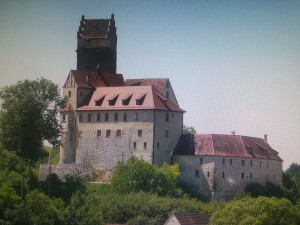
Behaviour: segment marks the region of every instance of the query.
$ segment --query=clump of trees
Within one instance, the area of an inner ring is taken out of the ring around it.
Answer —
[[[3,147],[8,150],[14,151],[21,157],[34,159],[35,154],[41,149],[44,140],[46,140],[53,145],[57,145],[59,142],[59,125],[56,117],[60,108],[64,106],[65,102],[60,96],[59,86],[44,78],[33,80],[34,81],[29,80],[19,81],[17,84],[5,87],[0,90],[0,97],[2,101],[0,116],[0,139]]]

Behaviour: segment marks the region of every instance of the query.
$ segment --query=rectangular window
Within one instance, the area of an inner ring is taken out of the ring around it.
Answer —
[[[165,130],[165,137],[169,137],[169,133],[168,130]]]
[[[123,121],[126,122],[127,122],[127,114],[128,113],[124,112],[123,117]]]
[[[97,130],[97,137],[101,136],[101,130]]]
[[[165,122],[169,122],[169,113],[166,113],[165,116]]]
[[[158,141],[157,143],[157,149],[161,148],[160,147],[160,143]]]
[[[260,167],[262,167],[262,162],[260,160]]]
[[[111,135],[111,130],[106,130],[106,136],[108,139]]]
[[[241,178],[244,179],[244,173],[241,173]]]
[[[71,91],[68,92],[68,96],[70,99],[71,95]]]
[[[223,157],[223,165],[225,165],[225,159]]]
[[[109,113],[105,113],[105,121],[107,122],[109,119]]]
[[[135,142],[133,142],[133,148],[136,149],[137,147],[137,143]]]
[[[230,166],[232,166],[232,159],[230,159]]]
[[[251,172],[250,174],[250,178],[251,180],[253,176]]]
[[[100,122],[100,117],[101,119],[100,115],[102,114],[98,113],[97,114],[97,122]]]
[[[83,114],[81,112],[79,115],[79,122],[83,122]]]
[[[91,113],[88,113],[88,122],[91,122],[91,117],[92,119]]]
[[[222,172],[222,178],[225,178],[225,172]]]
[[[200,165],[204,164],[203,163],[203,158],[200,158]]]
[[[119,128],[116,132],[116,137],[120,137],[121,135],[121,130]]]
[[[199,177],[199,171],[197,169],[195,172],[195,176],[198,177]]]
[[[241,166],[245,166],[245,161],[243,160],[241,160]]]
[[[208,171],[207,173],[207,177],[210,177],[210,173]]]
[[[134,112],[134,120],[137,121],[138,121],[138,112]]]
[[[117,122],[118,120],[118,113],[116,111],[114,114],[114,121]]]
[[[251,159],[250,164],[251,168],[253,165],[253,161]]]
[[[144,142],[144,149],[147,149],[147,142]]]
[[[142,130],[138,130],[138,136],[141,137],[142,137]]]
[[[65,121],[65,114],[63,114],[63,121]]]

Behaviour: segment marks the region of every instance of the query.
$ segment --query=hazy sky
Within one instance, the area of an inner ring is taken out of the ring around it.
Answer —
[[[88,19],[97,18],[110,18],[111,13],[115,14],[118,39],[118,53],[117,72],[123,74],[125,78],[169,77],[181,108],[185,109],[184,124],[195,127],[198,133],[209,133],[230,134],[231,130],[241,135],[260,137],[268,133],[268,143],[281,154],[286,169],[292,162],[300,163],[300,48],[300,1],[277,0],[267,1],[223,1],[206,0],[202,1],[161,1],[80,1],[0,0],[0,87],[12,84],[18,80],[33,79],[43,76],[62,86],[70,69],[76,69],[76,34],[82,14]]]

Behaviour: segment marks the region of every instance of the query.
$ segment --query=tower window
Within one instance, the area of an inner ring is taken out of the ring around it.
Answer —
[[[169,113],[166,113],[165,116],[165,122],[169,122]]]

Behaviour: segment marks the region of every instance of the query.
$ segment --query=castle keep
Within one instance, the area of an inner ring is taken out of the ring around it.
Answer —
[[[194,135],[183,135],[183,115],[185,111],[181,109],[178,103],[169,78],[129,79],[124,80],[123,74],[117,74],[117,36],[114,15],[112,14],[110,19],[86,19],[83,15],[77,34],[77,69],[70,71],[63,87],[63,95],[68,98],[68,102],[60,114],[61,132],[60,161],[59,165],[41,166],[41,174],[56,173],[61,177],[74,172],[80,175],[90,175],[92,169],[112,169],[120,162],[124,162],[133,156],[156,165],[161,165],[165,162],[170,163],[178,163],[181,170],[181,179],[196,192],[207,198],[230,198],[250,182],[258,182],[263,184],[268,181],[281,185],[282,175],[282,160],[264,139],[235,135],[198,134]]]

